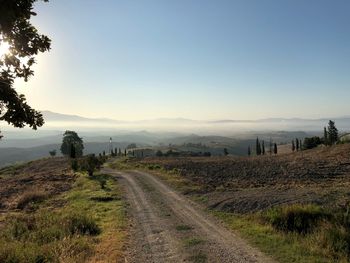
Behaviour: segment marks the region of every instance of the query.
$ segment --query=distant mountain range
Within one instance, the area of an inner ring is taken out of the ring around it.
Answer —
[[[89,118],[76,115],[63,114],[50,111],[42,111],[42,113],[46,122],[100,122],[121,124],[134,123],[148,123],[152,122],[163,123],[207,123],[211,124],[226,123],[268,123],[291,122],[328,122],[329,119],[342,122],[350,122],[350,116],[339,117],[333,118],[320,118],[316,119],[298,118],[268,118],[253,120],[236,120],[232,119],[214,120],[195,120],[183,118],[161,118],[145,120],[131,121],[123,121],[114,119],[106,118]]]
[[[155,131],[168,132],[179,132],[188,134],[195,133],[202,135],[232,135],[236,133],[251,131],[322,131],[323,127],[327,125],[329,118],[310,119],[296,118],[270,118],[254,120],[236,120],[232,119],[214,120],[194,120],[182,118],[163,118],[146,120],[132,121],[123,121],[105,118],[88,118],[79,116],[56,113],[49,111],[42,111],[46,122],[44,128],[51,129],[104,130],[109,129],[129,131],[136,131],[145,130],[155,132]],[[344,116],[346,117],[332,118],[336,123],[337,127],[342,131],[346,132],[350,131],[350,116]]]

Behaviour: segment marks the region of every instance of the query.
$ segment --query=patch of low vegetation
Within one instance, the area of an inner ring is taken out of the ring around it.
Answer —
[[[295,232],[301,234],[306,234],[310,232],[316,228],[322,220],[330,219],[330,214],[320,207],[315,205],[292,205],[286,206],[277,207],[270,209],[264,213],[264,217],[275,229],[286,232]]]
[[[106,262],[111,258],[121,257],[123,250],[123,243],[126,233],[126,212],[123,202],[120,197],[121,192],[114,178],[103,174],[96,174],[92,177],[80,172],[71,190],[60,195],[50,198],[40,193],[29,193],[22,196],[23,200],[19,203],[19,207],[26,207],[34,202],[38,206],[35,212],[18,212],[10,214],[4,217],[0,229],[0,262],[36,263],[41,262]],[[64,202],[64,206],[55,206],[55,204]]]
[[[274,208],[266,211],[252,214],[242,215],[216,211],[212,213],[228,224],[233,230],[237,231],[245,238],[264,252],[281,262],[289,263],[292,262],[349,262],[350,258],[350,221],[349,212],[340,210],[336,211],[327,211],[326,209],[313,205],[293,205]]]
[[[188,231],[193,229],[193,227],[188,225],[177,225],[176,228],[177,231]]]
[[[74,213],[64,214],[43,210],[36,214],[22,215],[17,215],[7,218],[6,223],[0,236],[0,262],[60,262],[64,259],[84,261],[92,252],[92,247],[89,243],[89,236],[100,234],[100,229],[97,225],[94,219],[85,214],[80,214]]]
[[[42,202],[46,199],[48,198],[48,194],[45,192],[37,191],[33,191],[32,189],[32,191],[24,193],[20,198],[18,201],[17,206],[18,209],[24,209],[29,206],[31,205],[32,206]]]
[[[207,262],[207,255],[206,255],[202,252],[198,252],[197,254],[193,255],[190,257],[189,256],[189,261],[195,263],[203,263]]]
[[[196,246],[200,244],[203,244],[205,241],[203,239],[196,237],[190,237],[183,240],[183,242],[185,247],[190,248]]]

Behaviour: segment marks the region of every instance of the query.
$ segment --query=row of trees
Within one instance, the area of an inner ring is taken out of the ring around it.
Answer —
[[[265,146],[265,142],[263,139],[261,142],[257,136],[256,143],[256,147],[255,152],[257,156],[264,155],[266,154]],[[277,143],[272,143],[272,141],[270,140],[268,153],[271,155],[272,153],[277,154],[278,152],[278,148]],[[248,156],[250,156],[252,155],[252,151],[251,146],[248,146]]]
[[[302,150],[303,146],[302,140],[297,138],[294,140],[292,140],[292,150],[293,152],[296,151]]]
[[[338,130],[335,125],[335,122],[331,120],[329,120],[328,127],[324,127],[324,134],[323,141],[325,145],[332,145],[338,142],[339,138],[339,134]]]
[[[309,137],[304,139],[304,143],[302,149],[311,149],[316,147],[319,145],[323,144],[329,146],[338,143],[339,139],[339,133],[334,121],[330,120],[329,119],[328,126],[324,128],[323,136],[322,138],[318,136]]]

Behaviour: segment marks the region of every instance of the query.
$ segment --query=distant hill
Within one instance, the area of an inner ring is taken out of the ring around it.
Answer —
[[[16,162],[22,162],[34,160],[45,157],[49,157],[49,151],[54,150],[54,148],[57,152],[57,156],[61,156],[60,151],[60,144],[47,144],[47,145],[25,148],[18,148],[14,147],[4,148],[0,148],[0,167],[12,164]],[[104,152],[108,153],[109,149],[109,142],[89,142],[84,144],[84,154],[94,153],[97,154]],[[121,142],[119,143],[114,143],[113,146],[115,148],[120,148],[124,149],[131,142]],[[139,144],[137,145],[141,146],[144,144]]]
[[[248,131],[249,130],[285,130],[289,131],[294,130],[313,131],[322,130],[323,127],[327,125],[329,119],[335,120],[337,127],[341,130],[346,131],[350,131],[350,117],[348,116],[333,118],[305,119],[301,118],[269,118],[253,120],[237,120],[233,119],[215,120],[196,120],[181,118],[162,118],[145,120],[131,121],[121,121],[116,119],[102,118],[89,118],[75,115],[63,114],[47,111],[42,111],[46,122],[47,127],[53,126],[56,127],[60,126],[65,127],[65,125],[77,127],[88,127],[98,129],[98,127],[110,127],[136,130],[145,129],[150,130],[177,131],[175,132],[183,131],[200,133],[207,132],[213,132],[220,135],[220,131],[227,133],[229,131],[236,132],[240,130]]]
[[[223,152],[223,148],[227,148],[230,154],[237,155],[246,155],[248,146],[250,146],[254,149],[255,141],[258,136],[260,140],[264,140],[267,146],[270,138],[277,143],[289,143],[296,138],[302,139],[315,134],[298,131],[294,132],[283,131],[271,132],[250,132],[234,135],[236,136],[217,136],[219,135],[204,136],[193,134],[185,135],[177,133],[155,133],[144,131],[120,133],[114,133],[106,131],[101,134],[89,132],[83,132],[78,134],[83,137],[85,149],[83,153],[100,153],[104,151],[108,152],[109,148],[109,138],[112,137],[113,141],[113,149],[115,147],[124,149],[128,145],[132,143],[136,143],[138,147],[153,147],[167,150],[170,146],[182,151],[200,151],[204,152],[208,151],[215,155],[221,155]],[[15,162],[32,160],[48,156],[50,150],[56,149],[58,153],[62,138],[63,131],[59,134],[34,138],[24,138],[22,139],[17,136],[12,135],[10,139],[6,138],[0,142],[0,166]]]
[[[48,122],[57,122],[55,121],[64,122],[70,122],[74,121],[83,122],[115,122],[120,123],[121,121],[105,118],[88,118],[75,115],[73,115],[57,113],[50,111],[43,111],[41,112],[43,115],[44,119]]]

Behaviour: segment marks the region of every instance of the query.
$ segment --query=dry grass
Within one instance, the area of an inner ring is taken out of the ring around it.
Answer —
[[[107,175],[96,174],[93,178],[83,174],[72,174],[67,161],[62,158],[50,158],[52,159],[35,161],[17,168],[8,167],[1,172],[7,171],[0,183],[0,197],[4,199],[5,206],[0,216],[0,262],[17,262],[21,263],[48,262],[120,262],[124,260],[123,254],[125,238],[127,233],[125,209],[120,190],[115,179]],[[104,182],[103,187],[100,182]]]
[[[39,190],[31,190],[31,191],[23,193],[20,197],[17,203],[17,208],[20,209],[24,209],[30,205],[34,205],[39,203],[43,201],[48,198],[48,194]]]

